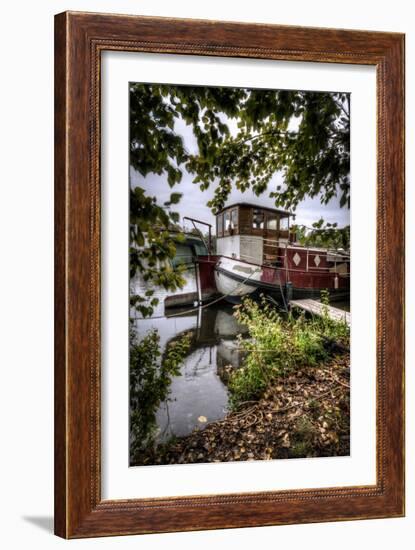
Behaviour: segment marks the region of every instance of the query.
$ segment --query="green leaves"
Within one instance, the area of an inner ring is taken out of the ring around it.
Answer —
[[[180,215],[176,212],[171,212],[170,215],[171,220],[176,223],[178,223],[180,220]]]
[[[286,317],[280,316],[275,309],[263,298],[260,304],[248,298],[236,310],[234,315],[239,323],[247,327],[249,338],[239,338],[239,347],[244,350],[245,358],[242,367],[233,371],[230,376],[229,387],[231,394],[231,403],[235,409],[243,402],[254,399],[259,399],[267,388],[276,380],[300,369],[314,366],[328,358],[330,352],[326,349],[328,341],[342,342],[344,346],[349,347],[350,330],[347,324],[330,319],[327,313],[321,317],[315,317],[309,320],[302,314],[298,316],[290,314]]]
[[[167,182],[171,187],[180,182],[184,170],[194,175],[194,180],[203,191],[216,182],[215,197],[211,204],[213,210],[222,209],[230,193],[229,181],[243,190],[252,189],[258,196],[266,191],[274,173],[281,172],[285,184],[283,189],[269,189],[277,207],[293,209],[307,196],[313,197],[319,195],[323,204],[339,195],[340,207],[349,207],[350,123],[349,94],[340,93],[219,88],[133,84],[130,89],[130,102],[131,164],[144,176],[151,172],[158,174],[167,173]],[[193,131],[198,150],[192,154],[186,151],[182,138],[175,130],[178,121],[184,121]],[[237,131],[230,132],[228,121],[236,119]]]
[[[170,200],[164,203],[166,205],[164,206],[169,206],[172,204],[177,204],[180,202],[182,195],[181,193],[172,193],[170,196]]]
[[[308,228],[304,226],[296,225],[292,226],[291,230],[295,232],[298,241],[302,244],[308,246],[318,246],[330,249],[342,249],[346,251],[350,251],[350,225],[338,229],[338,223],[324,223],[324,219],[320,219],[319,221],[312,224],[312,228]]]
[[[182,178],[182,172],[178,169],[171,166],[167,166],[166,169],[168,175],[167,180],[170,187],[173,187],[176,183],[180,183],[180,182]]]
[[[190,156],[185,165],[187,171],[195,175],[194,182],[199,183],[203,191],[214,181],[218,182],[215,191],[215,196],[210,205],[213,211],[221,210],[228,199],[233,184],[243,191],[250,189],[258,196],[266,192],[273,177],[277,172],[281,173],[285,183],[284,188],[271,189],[269,195],[274,198],[276,207],[293,209],[307,196],[320,196],[321,203],[326,204],[340,193],[340,205],[349,207],[349,133],[349,119],[345,94],[259,90],[247,90],[245,95],[236,107],[238,112],[237,133],[223,135],[219,143],[214,140],[208,141],[209,132],[203,133],[196,129],[195,134],[198,138],[199,152]]]
[[[130,333],[130,460],[133,464],[137,459],[137,455],[143,450],[149,448],[153,445],[157,427],[156,414],[159,404],[168,398],[173,377],[180,375],[180,367],[191,346],[191,333],[185,333],[174,341],[168,343],[163,353],[160,348],[160,337],[156,330],[149,331],[143,339],[139,342],[135,331],[131,326]]]
[[[170,226],[179,221],[179,214],[159,206],[155,198],[147,196],[142,188],[138,187],[130,190],[130,278],[133,279],[139,272],[145,280],[149,289],[144,297],[135,296],[133,291],[130,306],[134,308],[144,317],[151,316],[158,303],[157,299],[149,300],[154,292],[151,287],[161,287],[167,290],[174,291],[182,287],[185,283],[183,266],[179,266],[173,270],[171,262],[176,253],[176,242],[180,242],[181,237],[173,235],[170,230]],[[178,193],[172,193],[166,206],[179,203],[182,195]]]

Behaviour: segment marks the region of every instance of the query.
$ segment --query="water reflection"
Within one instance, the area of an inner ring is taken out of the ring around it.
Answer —
[[[236,342],[237,335],[244,333],[244,328],[238,324],[233,316],[233,307],[221,302],[206,308],[183,308],[183,312],[174,308],[160,317],[160,308],[151,319],[136,319],[135,324],[139,337],[143,337],[152,329],[156,329],[160,336],[161,353],[165,349],[167,344],[179,338],[184,333],[192,333],[192,345],[180,369],[181,375],[173,378],[170,388],[169,398],[159,406],[156,416],[158,429],[155,443],[162,443],[174,436],[179,437],[187,435],[195,428],[203,428],[207,423],[223,418],[228,410],[228,391],[220,376],[224,366],[231,365],[236,368],[240,365],[241,355]]]

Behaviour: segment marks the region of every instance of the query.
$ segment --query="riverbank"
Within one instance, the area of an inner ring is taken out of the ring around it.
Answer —
[[[228,391],[228,413],[219,419],[209,416],[208,400],[197,402],[198,424],[192,432],[157,444],[154,440],[133,455],[132,465],[156,464],[177,464],[203,462],[217,462],[348,455],[350,450],[349,370],[350,329],[346,322],[331,319],[324,307],[321,316],[307,316],[303,313],[280,313],[263,297],[260,302],[245,299],[242,305],[234,308],[232,316],[246,332],[238,335],[235,342],[241,362],[238,368],[230,362],[217,367],[217,374]]]
[[[159,447],[150,455],[142,456],[141,464],[176,464],[217,462],[334,456],[348,456],[350,451],[349,430],[349,353],[333,356],[329,362],[312,367],[304,368],[287,376],[276,379],[257,402],[245,403],[236,411],[229,413],[224,419],[206,425],[204,429],[196,430],[188,436]]]

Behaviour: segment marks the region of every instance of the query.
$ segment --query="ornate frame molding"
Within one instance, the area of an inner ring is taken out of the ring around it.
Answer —
[[[403,319],[404,273],[404,36],[399,34],[172,19],[66,12],[56,16],[55,35],[55,258],[55,533],[65,538],[249,526],[401,516],[404,512],[404,323]],[[100,434],[101,411],[100,368],[100,90],[101,52],[105,50],[137,51],[375,65],[377,70],[377,392],[377,484],[365,486],[223,495],[106,501],[101,501]]]

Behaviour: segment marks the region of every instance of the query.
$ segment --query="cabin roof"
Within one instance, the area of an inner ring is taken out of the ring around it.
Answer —
[[[293,215],[292,213],[282,210],[251,203],[243,202],[239,202],[227,206],[222,209],[216,213],[216,216],[231,208],[238,207],[246,207],[259,209],[280,214],[280,216],[284,217],[288,217]]]

